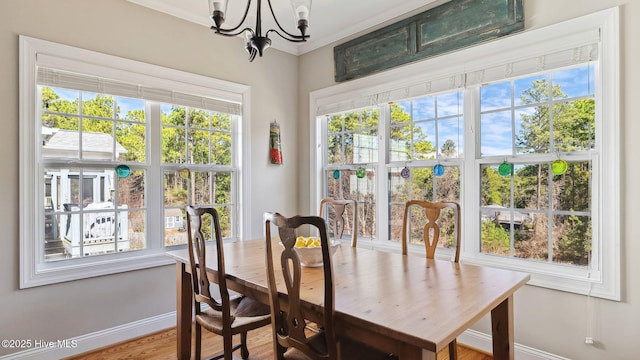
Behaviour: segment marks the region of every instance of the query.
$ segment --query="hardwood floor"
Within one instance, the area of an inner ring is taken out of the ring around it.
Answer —
[[[132,359],[176,360],[176,331],[174,327],[166,330],[94,351],[68,358],[66,360],[109,360]],[[250,353],[249,360],[273,360],[272,338],[270,326],[249,332],[248,339],[248,345]],[[203,330],[203,346],[202,353],[206,356],[211,356],[219,352],[222,348],[221,337]],[[493,356],[458,345],[458,360],[491,360]],[[437,360],[448,360],[448,353],[446,349],[438,354]],[[234,354],[235,358],[241,359],[239,354]],[[348,360],[361,360],[359,359],[344,359]]]

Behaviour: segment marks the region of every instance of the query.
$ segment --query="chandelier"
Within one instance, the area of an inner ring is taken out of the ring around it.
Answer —
[[[300,35],[295,35],[288,32],[281,26],[276,17],[270,0],[267,0],[268,7],[278,29],[268,29],[264,34],[262,30],[261,6],[262,0],[257,0],[256,19],[255,28],[247,27],[241,28],[245,22],[251,6],[252,0],[247,0],[247,4],[242,19],[239,24],[231,28],[223,28],[228,2],[228,0],[208,0],[211,18],[215,24],[211,28],[217,34],[225,36],[237,36],[243,33],[245,40],[245,47],[249,55],[249,62],[253,61],[257,54],[262,57],[263,51],[271,45],[270,33],[274,33],[286,40],[293,42],[305,42],[309,35],[305,34],[308,26],[309,11],[311,6],[311,0],[291,0],[295,18]]]

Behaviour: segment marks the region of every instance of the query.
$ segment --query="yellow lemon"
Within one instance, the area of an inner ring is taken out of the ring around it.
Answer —
[[[309,247],[313,244],[313,239],[314,238],[310,237],[305,240],[305,244],[308,248]]]
[[[315,238],[313,241],[313,245],[317,247],[321,246],[321,243],[319,238]]]
[[[306,242],[303,236],[298,236],[296,240],[295,247],[304,247],[306,246]]]

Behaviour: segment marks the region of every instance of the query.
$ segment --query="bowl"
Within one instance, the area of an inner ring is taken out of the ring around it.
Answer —
[[[294,249],[298,255],[302,266],[311,267],[319,267],[323,265],[322,252],[320,245],[315,247],[294,247]],[[329,247],[331,257],[335,252],[337,248],[341,244],[340,241],[336,241],[332,240]]]

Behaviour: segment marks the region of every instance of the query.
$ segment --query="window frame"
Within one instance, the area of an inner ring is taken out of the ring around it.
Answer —
[[[449,79],[455,84],[458,74],[473,75],[473,71],[494,67],[525,58],[532,58],[585,45],[585,38],[598,36],[598,65],[596,71],[596,120],[597,154],[594,158],[592,201],[593,229],[596,259],[593,264],[593,270],[557,264],[540,264],[533,261],[506,258],[480,252],[480,221],[479,216],[480,166],[484,159],[479,158],[480,144],[473,130],[480,126],[480,91],[478,82],[464,90],[464,158],[461,170],[461,199],[463,222],[463,240],[461,261],[477,265],[498,267],[532,273],[528,284],[619,301],[621,296],[620,253],[621,234],[620,227],[620,158],[619,51],[619,9],[615,7],[546,27],[528,31],[346,83],[339,84],[310,93],[310,119],[311,169],[310,184],[312,192],[316,194],[310,205],[313,210],[323,193],[322,174],[323,159],[321,111],[330,112],[334,108],[355,107],[368,101],[384,105],[399,88],[410,97],[413,89],[434,79]],[[380,179],[378,190],[378,234],[386,234],[387,212],[386,179]],[[372,246],[376,248],[398,250],[390,241],[377,239]],[[387,129],[381,128],[379,134],[381,139],[388,139]],[[386,115],[380,110],[380,123]],[[551,66],[544,71],[552,71],[555,67]],[[379,165],[384,168],[386,160]],[[505,78],[520,77],[516,75]]]
[[[74,65],[73,70],[79,73],[188,94],[227,101],[240,104],[240,121],[232,126],[232,137],[237,140],[233,145],[233,167],[237,174],[234,185],[235,238],[239,239],[250,230],[247,221],[251,208],[241,200],[249,195],[250,168],[242,165],[249,162],[248,145],[250,141],[248,129],[250,116],[249,106],[242,105],[250,102],[250,87],[244,85],[83,49],[20,35],[19,40],[19,110],[20,122],[19,133],[20,145],[19,166],[20,188],[19,202],[20,256],[20,289],[171,264],[172,260],[165,255],[168,248],[164,246],[164,192],[161,175],[167,164],[162,164],[159,155],[151,160],[149,154],[153,153],[160,154],[160,124],[152,124],[155,108],[148,103],[145,110],[152,112],[148,119],[146,159],[140,166],[147,171],[146,198],[146,248],[141,250],[47,262],[44,257],[44,227],[37,221],[45,216],[42,204],[44,189],[39,173],[40,129],[37,76],[37,58],[39,54]],[[176,249],[187,245],[177,245],[169,249]]]

